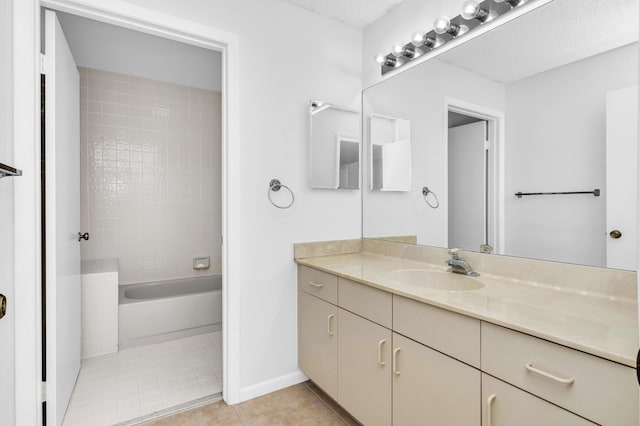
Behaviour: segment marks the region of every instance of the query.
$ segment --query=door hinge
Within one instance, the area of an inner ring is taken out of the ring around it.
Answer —
[[[41,382],[40,397],[41,395],[41,402],[43,402],[47,401],[47,383],[45,382]]]

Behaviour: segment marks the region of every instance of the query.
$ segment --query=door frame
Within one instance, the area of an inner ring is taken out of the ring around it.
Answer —
[[[494,165],[490,178],[493,182],[493,193],[488,203],[493,212],[492,229],[491,237],[494,243],[494,254],[505,254],[504,226],[505,194],[504,184],[505,180],[504,152],[505,130],[505,112],[450,97],[445,97],[444,106],[443,135],[444,139],[443,160],[443,186],[441,195],[443,211],[443,227],[445,231],[444,243],[448,248],[448,208],[448,153],[449,149],[448,140],[448,112],[453,112],[481,119],[487,121],[489,134],[490,152],[489,156]]]
[[[220,52],[222,57],[222,232],[225,241],[222,247],[223,295],[223,399],[230,404],[240,402],[240,287],[237,282],[240,272],[238,236],[240,231],[239,216],[240,171],[239,150],[239,38],[237,34],[116,0],[105,6],[98,0],[14,0],[13,22],[21,25],[14,25],[14,93],[21,95],[14,97],[14,145],[15,161],[23,170],[23,178],[15,182],[15,244],[15,305],[15,344],[16,362],[15,375],[16,423],[27,425],[42,424],[41,395],[41,307],[40,178],[40,43],[41,7],[72,14]]]

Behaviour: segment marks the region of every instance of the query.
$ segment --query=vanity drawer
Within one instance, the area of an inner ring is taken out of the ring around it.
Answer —
[[[482,322],[482,370],[507,382],[591,420],[604,425],[636,425],[638,421],[638,386],[635,375],[635,369],[512,330]]]
[[[337,304],[337,284],[338,280],[337,276],[305,266],[299,265],[298,268],[298,282],[299,290],[315,296],[327,301],[333,304]]]
[[[480,368],[480,321],[469,317],[399,296],[393,295],[393,330],[407,337],[477,368]]]
[[[354,313],[390,329],[392,326],[392,297],[391,293],[345,279],[339,277],[338,284],[338,305],[346,310]]]

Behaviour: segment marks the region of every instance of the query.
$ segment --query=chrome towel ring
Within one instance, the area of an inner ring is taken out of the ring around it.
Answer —
[[[433,209],[437,209],[439,206],[439,201],[437,195],[427,187],[425,185],[422,190],[422,194],[427,205]],[[428,196],[429,194],[433,194],[432,195],[435,200],[435,204],[433,204],[429,201]]]
[[[283,184],[277,179],[272,179],[269,183],[268,198],[272,205],[280,209],[286,209],[290,208],[293,204],[295,200],[295,196],[292,190],[287,186]],[[291,200],[288,205],[282,206],[277,204],[272,200],[271,195],[272,191],[277,192],[282,188],[288,190],[291,195]]]

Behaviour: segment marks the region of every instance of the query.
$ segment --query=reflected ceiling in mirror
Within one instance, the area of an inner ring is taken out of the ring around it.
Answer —
[[[363,238],[399,239],[429,245],[620,269],[635,269],[636,261],[637,102],[638,58],[638,0],[594,1],[556,0],[363,91],[363,114],[365,186],[363,193]],[[407,192],[374,191],[372,146],[376,144],[369,120],[375,116],[399,117],[411,123],[408,140],[410,147],[410,184]],[[421,189],[427,187],[441,201],[436,209],[426,203]],[[516,192],[545,194],[516,197]]]

